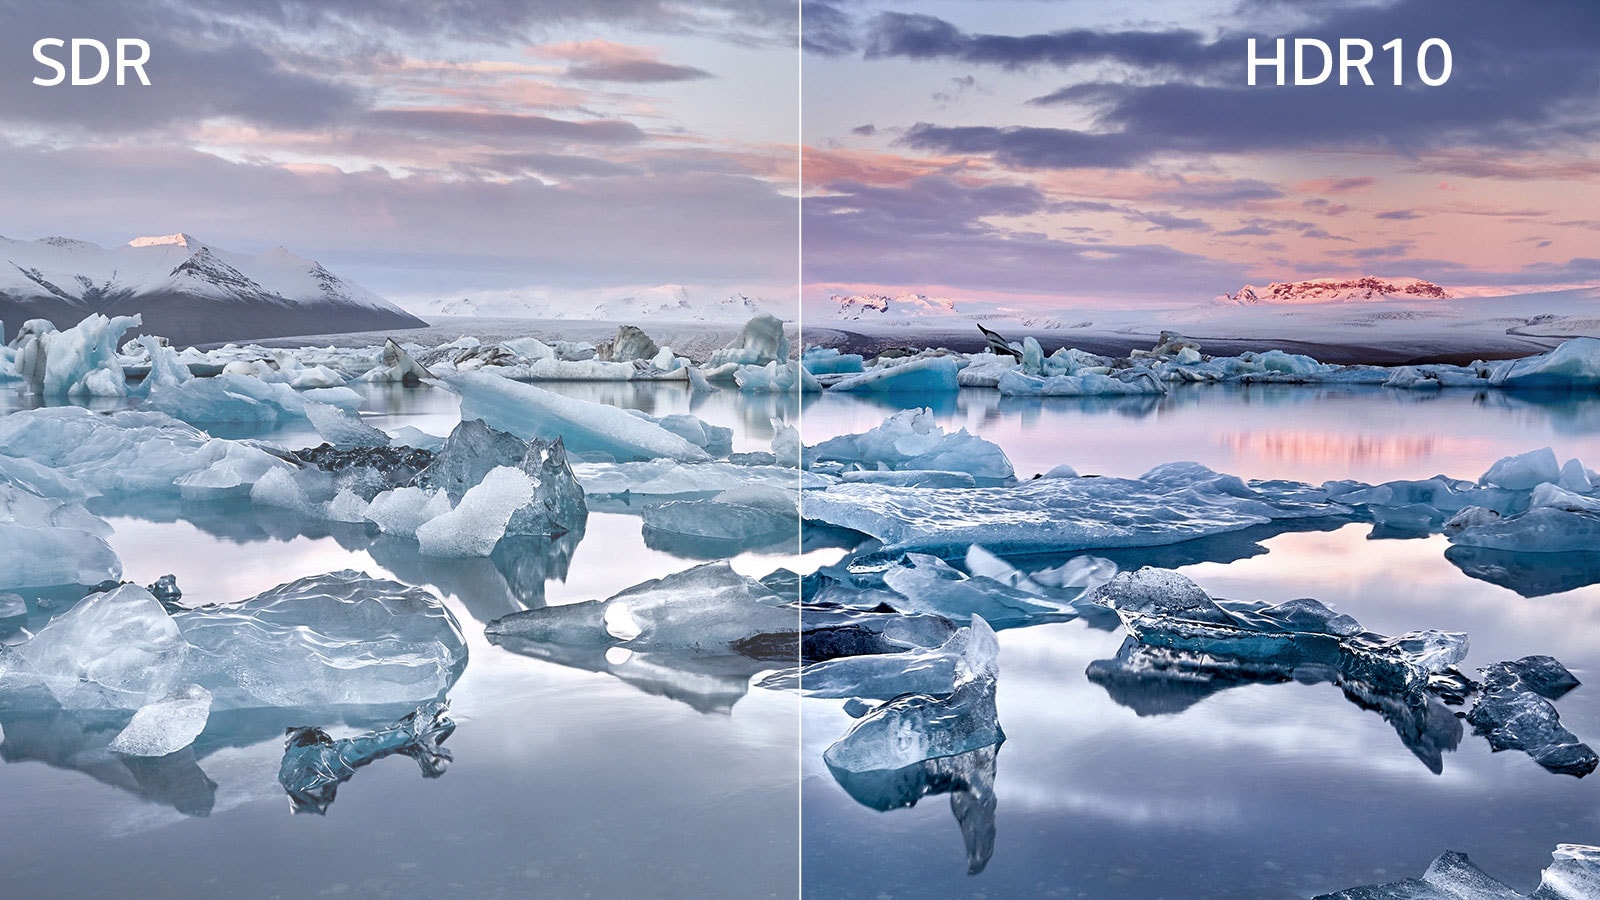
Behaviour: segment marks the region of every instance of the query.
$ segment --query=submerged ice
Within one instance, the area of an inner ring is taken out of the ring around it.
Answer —
[[[425,779],[441,777],[453,756],[442,744],[455,730],[455,723],[448,713],[448,703],[431,700],[404,716],[394,726],[348,738],[335,739],[322,729],[314,726],[290,728],[285,739],[285,749],[277,779],[289,799],[293,813],[324,814],[335,800],[338,787],[352,778],[359,769],[387,756],[398,755],[409,756],[417,762]]]

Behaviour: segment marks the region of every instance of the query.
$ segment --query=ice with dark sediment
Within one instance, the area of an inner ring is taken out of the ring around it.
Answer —
[[[1449,851],[1436,858],[1420,878],[1352,888],[1318,896],[1313,900],[1592,900],[1600,895],[1600,847],[1576,844],[1559,844],[1553,853],[1553,863],[1541,872],[1540,884],[1531,894],[1523,895],[1478,868],[1464,853]]]
[[[979,617],[973,617],[963,653],[956,662],[953,690],[947,694],[904,694],[882,704],[856,722],[846,734],[824,751],[823,758],[831,770],[848,772],[895,771],[935,758],[950,757],[1001,743],[1005,737],[996,715],[995,694],[999,669],[999,644],[992,629]]]
[[[386,339],[378,365],[363,374],[359,380],[371,382],[387,382],[414,385],[433,377],[432,373],[392,339]]]
[[[939,425],[931,410],[924,408],[901,411],[890,416],[881,424],[863,433],[842,435],[806,449],[805,456],[809,463],[828,462],[844,464],[848,469],[905,471],[914,470],[961,472],[990,483],[1009,479],[1014,473],[1013,465],[999,446],[963,429],[949,434]]]
[[[445,382],[461,396],[462,419],[481,419],[491,426],[523,438],[564,439],[570,452],[603,454],[616,461],[663,459],[694,462],[711,458],[709,452],[649,417],[641,417],[609,405],[565,397],[535,386],[481,373],[462,373],[446,377]]]
[[[806,666],[772,673],[757,683],[760,687],[777,690],[796,690],[806,696],[822,698],[850,698],[888,700],[903,694],[947,694],[953,691],[958,661],[966,654],[970,628],[963,628],[952,632],[943,643],[932,647],[914,646],[894,652],[863,652],[824,659]]]
[[[453,503],[459,503],[468,489],[480,483],[488,472],[497,467],[519,467],[528,451],[530,443],[514,435],[491,427],[482,420],[464,418],[451,432],[428,466],[418,473],[412,485],[427,490],[443,490]]]
[[[1062,477],[1033,480],[1016,485],[967,489],[904,488],[871,484],[843,484],[803,494],[802,511],[805,519],[855,530],[900,550],[958,547],[980,544],[999,552],[1159,546],[1271,522],[1351,515],[1350,507],[1333,502],[1319,489],[1291,482],[1246,482],[1192,462],[1159,466],[1137,479],[1102,477]]]
[[[417,762],[425,778],[436,778],[442,775],[453,756],[442,744],[457,727],[448,712],[448,703],[431,700],[404,716],[394,726],[337,740],[315,725],[288,729],[278,780],[290,801],[293,812],[324,814],[336,798],[337,789],[361,768],[387,756],[396,755],[409,756]]]

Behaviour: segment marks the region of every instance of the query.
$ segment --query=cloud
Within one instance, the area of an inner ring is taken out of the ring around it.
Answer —
[[[646,84],[695,80],[713,77],[710,72],[696,67],[663,62],[657,49],[628,45],[605,40],[589,40],[535,46],[526,50],[530,55],[570,60],[572,64],[565,71],[566,77],[582,80]]]
[[[1426,217],[1422,212],[1414,209],[1398,209],[1379,212],[1373,217],[1380,220],[1399,221],[1408,221]]]
[[[1041,65],[1064,66],[1095,62],[1120,62],[1143,69],[1194,75],[1218,72],[1237,65],[1237,54],[1219,44],[1207,41],[1198,31],[1184,30],[1113,32],[1079,29],[1020,36],[989,34],[970,34],[945,21],[929,15],[888,12],[875,17],[867,27],[866,58],[950,59],[968,63],[994,65],[1010,69]]]
[[[1308,193],[1333,194],[1358,193],[1366,193],[1378,182],[1377,178],[1369,176],[1354,176],[1350,177],[1323,178],[1308,180],[1295,185],[1296,190]]]
[[[645,134],[637,125],[621,120],[570,121],[545,116],[446,109],[378,109],[366,114],[366,120],[381,127],[404,131],[428,132],[452,136],[472,135],[476,137],[538,139],[559,143],[595,144],[629,143],[644,140]]]
[[[855,52],[859,48],[854,33],[854,20],[836,5],[822,2],[804,2],[800,8],[803,26],[803,49],[807,52],[826,57],[839,57]]]

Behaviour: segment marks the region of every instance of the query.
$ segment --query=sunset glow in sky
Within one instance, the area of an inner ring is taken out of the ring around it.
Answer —
[[[1159,2],[1135,5],[1104,2],[861,2],[807,3],[805,86],[806,273],[808,302],[833,292],[906,291],[1052,305],[1199,302],[1247,282],[1364,274],[1423,277],[1450,286],[1504,285],[1522,287],[1600,282],[1600,5],[1557,1],[1524,7],[1483,1]],[[1409,49],[1435,36],[1451,44],[1455,67],[1448,84],[1391,86],[1247,87],[1245,75],[1246,37],[1403,39]]]

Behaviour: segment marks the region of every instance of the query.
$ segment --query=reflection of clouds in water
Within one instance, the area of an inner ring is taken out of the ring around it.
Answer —
[[[1349,434],[1303,430],[1273,430],[1262,432],[1243,431],[1222,434],[1218,441],[1235,456],[1247,460],[1261,460],[1330,468],[1373,464],[1394,465],[1430,460],[1439,449],[1440,440],[1434,435],[1392,436],[1368,434]]]

